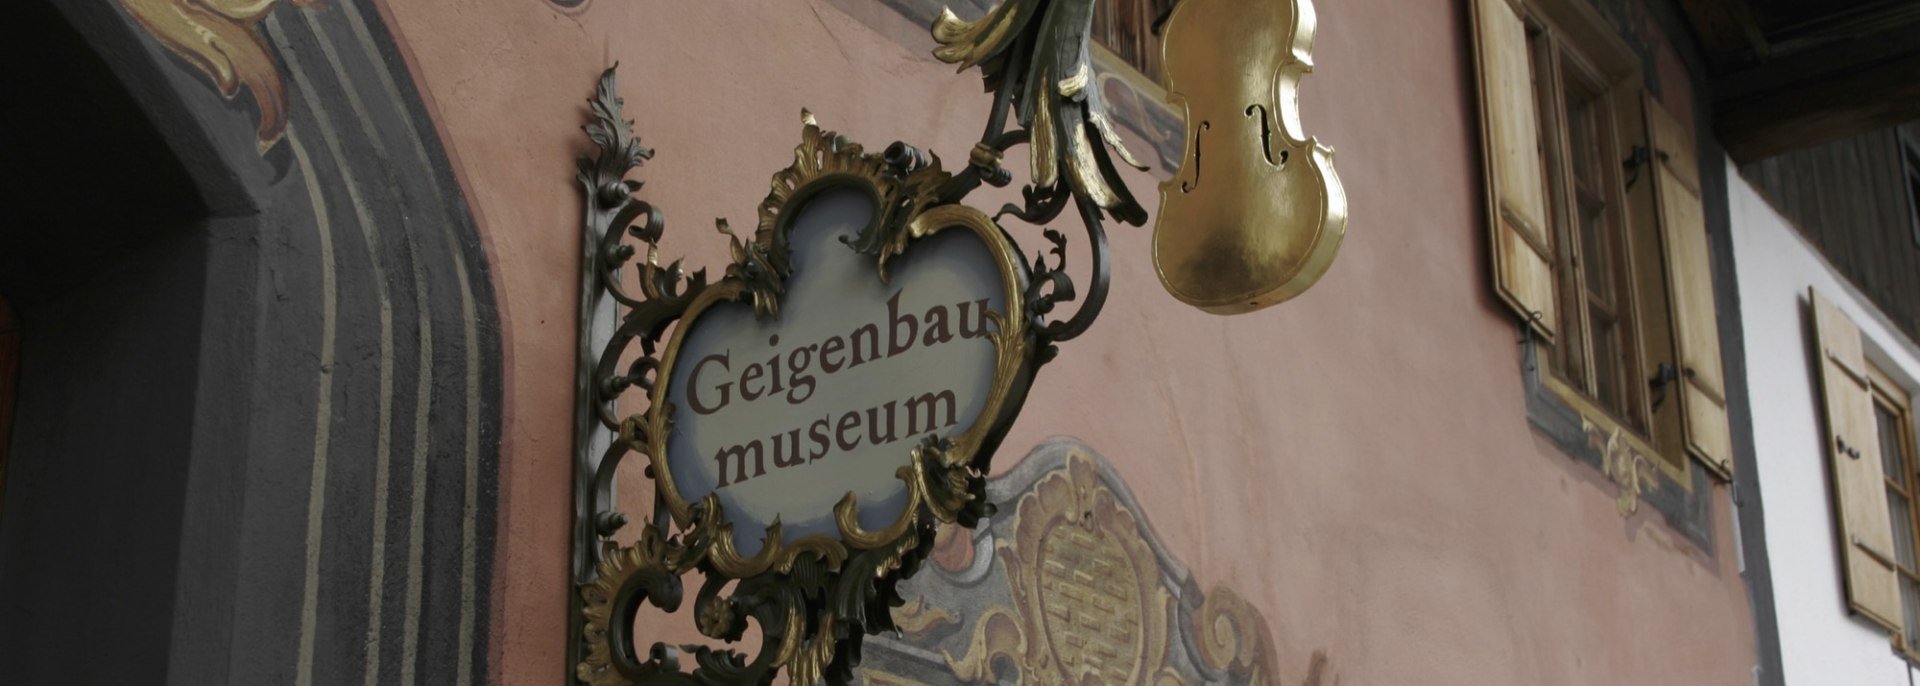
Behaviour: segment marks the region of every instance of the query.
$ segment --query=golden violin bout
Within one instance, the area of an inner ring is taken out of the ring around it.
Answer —
[[[1162,284],[1175,298],[1216,315],[1255,311],[1294,297],[1311,287],[1332,264],[1343,238],[1347,216],[1345,195],[1333,168],[1333,149],[1304,134],[1299,117],[1299,80],[1310,70],[1316,19],[1310,0],[1180,0],[1163,26],[1165,79],[1169,105],[1186,115],[1186,149],[1177,174],[1161,185],[1161,201],[1153,234],[1153,260]]]

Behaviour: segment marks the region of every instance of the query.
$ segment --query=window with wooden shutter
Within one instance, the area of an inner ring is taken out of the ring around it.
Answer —
[[[1559,313],[1555,297],[1552,244],[1549,236],[1535,74],[1525,14],[1505,0],[1472,0],[1484,157],[1489,172],[1486,181],[1495,287],[1500,296],[1549,341],[1558,329]]]
[[[1817,292],[1810,291],[1827,433],[1824,448],[1832,476],[1847,600],[1850,609],[1896,632],[1904,632],[1899,569],[1889,508],[1887,478],[1870,375],[1857,324]]]
[[[1700,190],[1699,167],[1691,132],[1650,97],[1644,99],[1648,140],[1652,151],[1652,174],[1661,241],[1665,252],[1674,344],[1678,362],[1679,401],[1687,451],[1723,475],[1731,473],[1732,453],[1706,224]]]
[[[1868,363],[1874,403],[1874,413],[1885,477],[1894,556],[1898,571],[1903,623],[1908,628],[1900,643],[1901,650],[1912,659],[1920,659],[1920,612],[1920,504],[1920,454],[1916,454],[1910,393],[1882,370]]]
[[[1691,460],[1698,459],[1711,473],[1730,476],[1732,457],[1715,310],[1714,283],[1700,187],[1700,163],[1689,126],[1678,122],[1643,91],[1643,63],[1603,16],[1580,0],[1471,0],[1479,85],[1493,279],[1496,293],[1528,322],[1543,363],[1539,387],[1602,433],[1617,431],[1684,488],[1691,488]]]

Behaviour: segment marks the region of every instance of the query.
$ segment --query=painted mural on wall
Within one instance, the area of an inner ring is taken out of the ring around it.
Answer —
[[[1629,517],[1638,511],[1642,495],[1660,489],[1662,483],[1656,468],[1648,457],[1632,446],[1617,426],[1609,429],[1585,422],[1589,445],[1600,451],[1603,471],[1610,481],[1617,485],[1616,504],[1617,510],[1622,517]]]
[[[257,135],[261,152],[273,147],[285,134],[288,120],[288,98],[283,76],[259,29],[259,23],[282,3],[301,9],[320,6],[321,0],[120,0],[121,4],[156,40],[210,78],[224,98],[232,100],[244,85],[250,93],[259,112]]]
[[[1219,585],[1202,594],[1198,581],[1162,547],[1144,514],[1115,469],[1085,443],[1060,438],[1036,447],[1017,467],[988,483],[988,495],[1000,513],[974,531],[948,525],[940,530],[928,567],[901,587],[908,604],[894,611],[902,635],[869,639],[860,671],[865,683],[882,686],[965,683],[1200,685],[1333,684],[1334,680],[1325,653],[1315,653],[1307,665],[1284,665],[1278,658],[1266,618],[1233,590]]]

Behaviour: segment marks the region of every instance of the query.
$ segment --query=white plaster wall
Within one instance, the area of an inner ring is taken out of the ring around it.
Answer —
[[[1901,334],[1729,165],[1731,214],[1737,278],[1743,316],[1758,467],[1786,683],[1795,686],[1910,686],[1919,675],[1892,651],[1886,632],[1846,612],[1829,484],[1825,464],[1824,439],[1807,293],[1811,285],[1859,323],[1873,362],[1910,387],[1920,375],[1920,348]]]

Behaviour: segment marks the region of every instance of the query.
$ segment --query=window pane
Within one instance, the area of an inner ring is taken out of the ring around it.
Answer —
[[[1901,579],[1901,592],[1905,618],[1905,640],[1907,649],[1911,651],[1920,651],[1920,616],[1920,583],[1902,574]]]
[[[1899,416],[1884,405],[1876,401],[1874,406],[1879,438],[1881,461],[1888,480],[1904,489],[1909,489],[1910,456],[1905,455],[1902,438],[1905,432],[1901,425]]]
[[[1581,192],[1577,209],[1585,267],[1586,284],[1592,296],[1610,305],[1614,303],[1613,294],[1613,272],[1616,267],[1610,244],[1606,239],[1605,204]]]
[[[1587,389],[1603,408],[1636,430],[1644,429],[1645,421],[1636,407],[1633,335],[1623,232],[1612,199],[1611,110],[1603,88],[1574,66],[1580,60],[1565,53],[1558,62],[1559,89],[1557,99],[1564,126],[1563,179],[1557,184],[1564,234],[1580,251],[1573,262],[1582,294],[1577,305],[1586,316],[1585,345],[1590,354]]]
[[[1595,395],[1602,405],[1617,415],[1625,416],[1624,405],[1623,371],[1621,367],[1621,345],[1619,328],[1611,316],[1596,309],[1589,315],[1592,322],[1595,377]]]
[[[1911,504],[1907,497],[1889,489],[1888,494],[1889,515],[1892,526],[1896,557],[1899,563],[1910,570],[1920,569],[1920,565],[1916,564],[1913,526]]]
[[[1612,305],[1619,302],[1615,289],[1615,273],[1620,266],[1613,248],[1616,238],[1611,233],[1606,199],[1602,192],[1606,180],[1599,161],[1606,157],[1599,128],[1599,120],[1602,103],[1595,92],[1580,81],[1576,74],[1567,72],[1564,79],[1564,104],[1567,120],[1567,158],[1570,171],[1569,208],[1581,246],[1581,265],[1590,295],[1605,304]]]
[[[1561,139],[1562,100],[1559,95],[1559,72],[1555,67],[1554,42],[1541,25],[1528,23],[1528,47],[1539,126],[1541,160],[1551,212],[1549,219],[1555,254],[1556,295],[1562,313],[1561,333],[1553,345],[1553,366],[1560,376],[1584,392],[1591,389],[1585,319],[1582,315],[1586,306],[1586,290],[1579,280],[1577,235],[1566,225],[1565,210],[1570,201],[1570,184],[1563,170],[1565,151]]]
[[[1570,72],[1565,78],[1568,122],[1569,157],[1573,177],[1578,184],[1591,186],[1597,185],[1599,178],[1599,138],[1596,119],[1597,95]]]

